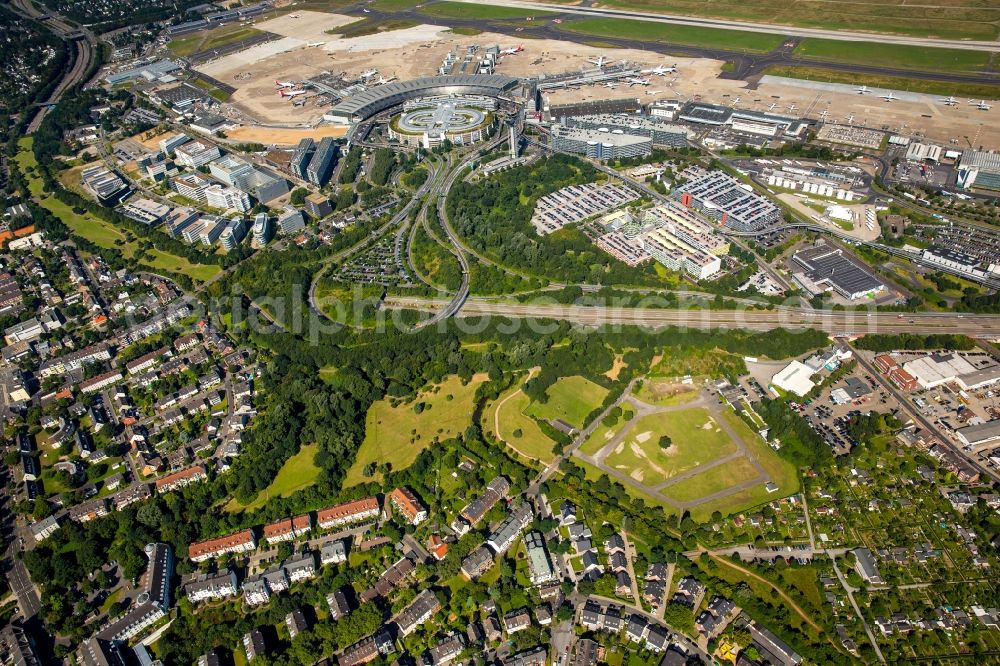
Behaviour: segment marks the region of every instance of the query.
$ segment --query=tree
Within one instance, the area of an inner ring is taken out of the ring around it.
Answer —
[[[660,448],[665,450],[669,449],[672,445],[672,439],[667,435],[662,435],[658,441]]]
[[[308,196],[309,192],[305,187],[299,187],[292,191],[290,197],[290,201],[293,205],[298,206],[303,206],[306,196]]]

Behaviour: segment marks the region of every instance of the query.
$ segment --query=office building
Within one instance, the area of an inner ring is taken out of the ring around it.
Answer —
[[[822,243],[810,248],[796,252],[792,258],[793,263],[804,269],[793,273],[793,279],[809,292],[815,294],[832,289],[848,300],[855,300],[876,294],[884,290],[885,286],[866,266],[839,247]]]
[[[116,205],[128,195],[130,191],[128,184],[116,173],[101,165],[95,165],[81,170],[81,181],[84,187],[94,195],[99,203],[104,206]]]
[[[331,214],[333,210],[328,197],[320,193],[314,193],[307,196],[305,200],[305,208],[308,214],[314,219],[321,219]]]
[[[301,211],[291,208],[286,208],[279,216],[277,220],[278,231],[284,235],[293,234],[302,230],[305,226],[305,222]]]
[[[289,169],[293,175],[301,179],[307,179],[306,171],[309,164],[315,151],[315,141],[311,138],[303,138],[297,146],[290,160]]]
[[[162,152],[169,157],[173,157],[175,149],[183,145],[191,140],[190,137],[183,133],[179,133],[170,137],[160,140],[159,145]]]
[[[540,532],[534,531],[526,535],[524,542],[527,553],[530,580],[533,585],[539,585],[557,580],[551,560],[547,551],[544,538]]]
[[[227,251],[235,249],[243,240],[246,236],[249,228],[249,222],[244,218],[240,217],[229,221],[219,237],[221,247]]]
[[[959,163],[957,185],[964,189],[1000,190],[1000,153],[982,151],[978,150],[968,149],[962,153]]]
[[[162,222],[171,211],[169,206],[144,198],[137,198],[122,205],[118,208],[118,212],[128,218],[141,223],[147,226],[154,226]]]
[[[252,207],[249,195],[242,191],[232,187],[223,187],[219,184],[215,184],[205,189],[204,193],[207,206],[225,211],[234,210],[243,213],[248,212]]]
[[[319,186],[325,185],[329,178],[333,168],[338,149],[332,137],[325,137],[320,142],[311,158],[305,171],[308,181]]]
[[[176,163],[191,169],[195,169],[212,161],[221,157],[221,152],[217,146],[197,141],[191,141],[175,148],[174,153]]]
[[[206,204],[206,196],[205,191],[212,183],[203,177],[197,174],[192,173],[178,176],[171,180],[171,185],[174,190],[183,196],[196,202],[202,204]]]
[[[270,239],[272,235],[272,226],[269,218],[266,213],[259,213],[255,216],[255,220],[252,228],[253,242],[256,246],[261,246],[267,243]]]

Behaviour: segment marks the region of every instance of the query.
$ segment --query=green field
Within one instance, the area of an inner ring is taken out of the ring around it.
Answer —
[[[626,420],[623,418],[614,425],[610,427],[600,423],[588,439],[581,445],[579,449],[583,454],[594,455],[619,433],[626,424]]]
[[[553,447],[555,442],[543,432],[536,421],[525,413],[531,402],[529,397],[517,386],[499,397],[484,414],[484,428],[494,434],[523,457],[548,463],[554,459]]]
[[[378,19],[363,19],[326,31],[329,34],[333,34],[340,35],[344,38],[352,38],[370,35],[378,33],[404,29],[413,27],[418,25],[415,21],[400,19],[376,20]]]
[[[704,497],[733,486],[748,478],[752,478],[757,475],[757,471],[746,457],[742,456],[733,460],[709,469],[677,483],[666,487],[662,492],[668,497],[680,501],[689,501]]]
[[[190,36],[173,40],[167,46],[175,56],[186,57],[199,52],[215,49],[259,36],[264,33],[257,29],[240,25],[234,25],[213,30],[209,32],[203,32]]]
[[[474,408],[475,389],[486,380],[486,375],[476,375],[468,385],[463,386],[459,377],[451,376],[440,384],[420,392],[415,400],[393,406],[389,398],[374,403],[367,413],[364,439],[353,464],[345,476],[344,488],[368,481],[362,472],[369,463],[390,463],[393,470],[404,469],[413,463],[419,453],[431,445],[435,439],[445,440],[462,433],[469,424]],[[419,402],[424,404],[423,412],[417,414],[414,408]],[[381,477],[377,472],[371,480],[377,480]]]
[[[984,99],[1000,99],[1000,84],[955,83],[949,82],[889,76],[864,74],[827,69],[818,67],[784,66],[772,66],[765,69],[765,74],[808,80],[855,85],[864,85],[881,88],[947,96],[951,95],[972,97]]]
[[[870,42],[852,42],[814,38],[809,38],[802,41],[794,51],[795,55],[803,58],[859,64],[877,64],[885,67],[948,72],[977,72],[986,69],[992,56],[986,52],[954,49],[931,48]]]
[[[605,38],[612,37],[662,43],[698,46],[736,51],[761,52],[769,52],[781,45],[784,37],[777,35],[659,23],[624,19],[603,19],[584,19],[569,21],[561,25],[560,29],[565,31]]]
[[[252,511],[263,507],[270,499],[278,497],[287,497],[314,484],[321,470],[314,463],[315,456],[318,451],[318,444],[301,445],[299,452],[287,460],[278,472],[271,484],[260,493],[253,501],[246,505],[241,505],[234,498],[225,506],[225,510],[229,512]]]
[[[781,0],[759,0],[749,3],[738,0],[714,0],[710,4],[700,0],[605,0],[601,5],[616,8],[748,21],[807,27],[903,34],[924,37],[988,40],[996,38],[999,14],[996,3],[947,0],[930,4],[911,4],[901,0],[874,2],[870,0],[844,0],[833,5],[822,0],[800,0],[792,4]],[[572,0],[555,0],[559,2],[572,2]]]
[[[546,11],[537,11],[512,7],[495,6],[488,3],[478,4],[455,2],[440,2],[427,5],[419,11],[424,14],[438,18],[491,20],[514,19],[530,17],[542,17],[551,14]]]
[[[594,409],[600,406],[608,393],[607,389],[581,376],[562,377],[547,390],[548,401],[544,403],[535,402],[528,407],[526,414],[540,419],[549,421],[560,419],[580,430],[585,426],[584,420]]]
[[[728,454],[736,450],[735,444],[703,407],[648,415],[639,420],[627,436],[604,461],[607,466],[621,471],[647,486],[654,486],[684,472]],[[659,440],[662,435],[670,436],[672,444],[666,451],[659,446]]]

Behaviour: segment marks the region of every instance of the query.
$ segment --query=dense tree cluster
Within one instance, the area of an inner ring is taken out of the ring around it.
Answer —
[[[860,349],[876,352],[887,352],[897,350],[918,350],[933,349],[966,350],[972,349],[975,345],[975,341],[967,336],[955,334],[932,334],[904,333],[902,334],[868,334],[858,339],[854,344]]]

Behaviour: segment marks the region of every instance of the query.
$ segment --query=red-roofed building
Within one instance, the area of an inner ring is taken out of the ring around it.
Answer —
[[[317,512],[317,520],[320,528],[325,529],[376,518],[381,510],[377,497],[368,497],[363,499],[349,501],[321,510]]]
[[[203,465],[196,465],[171,473],[157,479],[155,483],[157,492],[161,493],[170,491],[207,478],[207,468]]]
[[[874,363],[883,373],[887,373],[898,366],[897,362],[889,354],[882,354],[874,357]]]
[[[408,520],[411,524],[416,525],[427,518],[427,510],[411,490],[404,487],[399,487],[392,491],[389,497],[390,502],[397,511]]]
[[[912,375],[902,368],[896,367],[888,372],[887,377],[900,389],[906,391],[916,390],[919,386],[917,381]]]
[[[271,544],[294,539],[308,534],[312,526],[310,513],[301,515],[284,519],[265,525],[263,529],[264,538]]]
[[[257,545],[255,537],[252,530],[249,529],[216,538],[189,544],[189,558],[196,563],[231,553],[243,553],[255,550]]]
[[[449,544],[445,543],[438,535],[431,535],[427,542],[428,550],[435,559],[439,561],[444,559],[448,552],[449,548]]]

